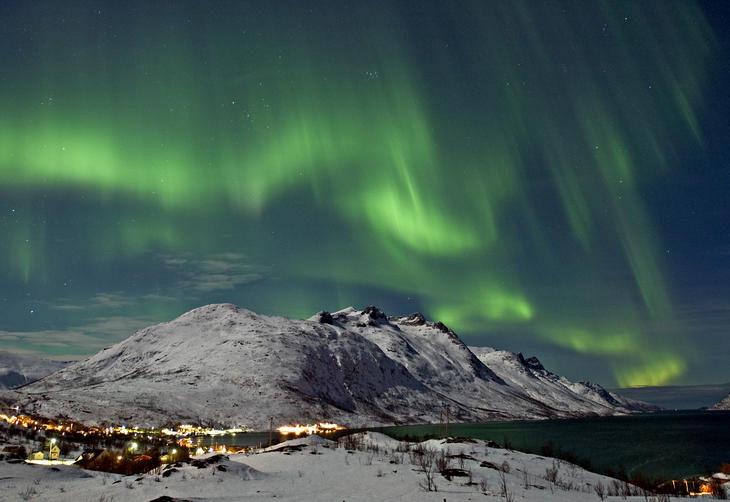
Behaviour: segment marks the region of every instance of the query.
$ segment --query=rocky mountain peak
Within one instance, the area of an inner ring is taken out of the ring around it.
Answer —
[[[526,366],[533,370],[544,371],[545,371],[545,368],[539,359],[535,356],[532,356],[523,360]]]
[[[362,312],[363,315],[367,316],[371,319],[375,321],[386,321],[387,317],[378,307],[374,306],[367,306]]]
[[[426,319],[424,315],[418,311],[414,313],[407,316],[398,318],[396,319],[399,324],[414,326],[421,326],[426,324]]]

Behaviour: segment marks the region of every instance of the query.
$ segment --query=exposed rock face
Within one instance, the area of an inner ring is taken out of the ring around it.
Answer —
[[[324,324],[333,324],[334,321],[332,316],[329,312],[324,311],[320,312],[316,315],[318,322]]]

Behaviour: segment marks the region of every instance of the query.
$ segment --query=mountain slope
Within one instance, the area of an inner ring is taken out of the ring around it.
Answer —
[[[5,389],[18,387],[30,383],[54,372],[69,364],[68,362],[50,360],[27,354],[22,354],[4,351],[0,351],[0,389]]]
[[[146,328],[119,343],[20,390],[24,410],[47,416],[61,415],[87,423],[109,422],[136,425],[160,425],[176,421],[218,425],[245,425],[259,429],[267,428],[270,416],[276,424],[300,421],[332,420],[349,426],[438,421],[446,406],[453,421],[475,421],[499,418],[536,418],[573,416],[590,413],[606,414],[627,412],[631,408],[620,402],[605,403],[587,396],[571,397],[566,389],[558,400],[547,400],[515,383],[504,370],[502,375],[487,366],[443,324],[427,322],[421,315],[389,318],[373,307],[360,311],[351,308],[332,314],[324,312],[306,321],[259,315],[228,303],[197,308],[170,322]]]
[[[729,393],[726,397],[714,405],[709,409],[718,411],[725,410],[730,410],[730,395]]]

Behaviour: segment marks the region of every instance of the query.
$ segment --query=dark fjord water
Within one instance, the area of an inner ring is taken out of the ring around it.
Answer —
[[[722,463],[730,463],[730,412],[686,411],[584,419],[533,421],[517,421],[468,424],[450,424],[448,435],[492,440],[500,444],[509,441],[515,449],[540,454],[543,445],[551,441],[555,447],[589,460],[594,471],[609,469],[617,471],[622,467],[630,474],[641,473],[652,478],[673,479],[711,472]],[[268,432],[253,432],[210,438],[200,438],[200,445],[265,446],[270,438]],[[443,435],[443,425],[416,425],[373,429],[397,437],[410,436]],[[290,438],[273,433],[274,443]]]
[[[670,479],[711,472],[722,463],[730,463],[730,412],[687,411],[600,418],[538,421],[519,421],[470,424],[450,424],[448,435],[492,440],[498,443],[511,442],[514,449],[540,454],[541,447],[549,442],[562,450],[590,460],[593,470],[612,469],[616,472],[621,466],[630,474],[642,473],[653,478]],[[436,435],[443,435],[443,426],[435,425],[389,427],[377,429],[394,437]]]

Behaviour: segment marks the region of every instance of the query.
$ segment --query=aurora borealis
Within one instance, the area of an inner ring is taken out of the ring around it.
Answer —
[[[662,0],[648,2],[498,1],[450,2],[3,2],[0,8],[3,70],[0,79],[0,310],[2,347],[64,357],[93,353],[145,325],[169,319],[194,306],[226,300],[262,313],[307,317],[318,310],[377,304],[390,314],[420,311],[453,327],[467,342],[539,354],[546,364],[565,375],[625,386],[730,380],[729,304],[727,174],[727,35],[719,28],[729,9],[718,4]]]

